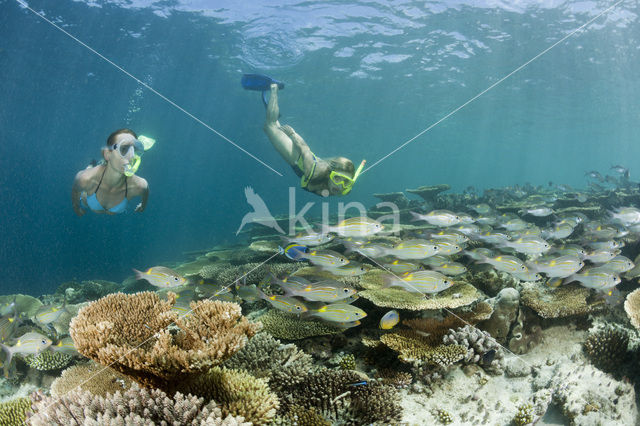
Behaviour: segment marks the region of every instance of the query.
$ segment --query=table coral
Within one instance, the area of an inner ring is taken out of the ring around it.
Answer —
[[[531,308],[543,318],[562,318],[579,315],[585,315],[602,310],[604,306],[602,303],[590,303],[589,298],[591,293],[590,289],[583,287],[576,283],[572,283],[555,289],[535,283],[524,283],[523,288],[520,294],[522,304]]]
[[[295,315],[290,314],[274,309],[270,309],[267,313],[255,318],[263,324],[263,330],[276,338],[288,340],[297,340],[311,337],[341,333],[343,329],[338,328],[318,320],[308,319],[302,319]]]
[[[52,396],[61,396],[74,389],[80,388],[98,396],[106,396],[106,394],[129,389],[133,383],[128,377],[108,367],[103,366],[92,361],[75,365],[65,369],[59,377],[55,379],[51,385],[50,392]]]
[[[424,335],[411,330],[400,329],[393,333],[388,333],[381,336],[380,341],[390,348],[398,353],[398,358],[406,362],[417,362],[435,366],[448,366],[462,359],[468,351],[465,348],[456,344],[441,344],[438,339],[431,336],[425,337]]]
[[[244,346],[247,340],[259,330],[260,325],[251,323],[242,315],[240,306],[234,303],[207,300],[191,303],[192,314],[181,318],[172,308],[176,295],[171,292],[167,301],[163,301],[153,292],[143,292],[131,295],[120,293],[111,294],[82,308],[71,324],[70,333],[78,352],[104,365],[108,365],[146,386],[169,389],[172,381],[187,373],[206,371],[224,361]]]
[[[624,303],[624,308],[627,315],[631,323],[636,329],[640,330],[640,287],[627,295],[626,299]]]

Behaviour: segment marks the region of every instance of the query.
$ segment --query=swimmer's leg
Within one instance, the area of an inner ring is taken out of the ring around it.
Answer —
[[[280,123],[278,122],[279,114],[278,97],[277,99],[278,88],[277,84],[272,84],[270,88],[270,96],[266,111],[266,120],[263,129],[274,147],[287,162],[291,165],[295,164],[300,152],[289,136],[280,129]]]

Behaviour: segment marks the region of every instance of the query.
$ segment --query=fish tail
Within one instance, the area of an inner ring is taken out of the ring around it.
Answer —
[[[410,212],[411,216],[412,216],[411,220],[412,222],[422,220],[421,215],[415,212],[411,211]]]
[[[0,343],[0,347],[2,350],[6,355],[4,363],[4,377],[7,378],[9,377],[9,369],[12,359],[13,354],[11,350],[8,346],[5,345]]]
[[[134,268],[132,268],[133,271],[135,275],[137,281],[138,280],[142,280],[147,279],[144,277],[144,273]]]
[[[397,284],[397,281],[393,278],[395,278],[393,275],[389,274],[383,277],[383,284],[382,288],[388,288],[393,286]]]

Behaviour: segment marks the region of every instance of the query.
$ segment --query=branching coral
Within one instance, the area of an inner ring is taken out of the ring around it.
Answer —
[[[264,380],[255,378],[246,372],[215,367],[206,373],[193,376],[189,379],[182,382],[178,388],[180,392],[187,394],[193,394],[203,397],[207,400],[213,400],[219,403],[223,415],[242,416],[245,420],[257,425],[267,424],[273,419],[279,406],[278,397],[272,393]]]
[[[257,284],[266,276],[271,272],[279,276],[291,274],[303,266],[297,263],[273,263],[269,264],[251,263],[246,263],[241,265],[219,264],[206,265],[200,270],[199,274],[202,278],[213,280],[218,284],[229,285],[241,279],[249,284]]]
[[[73,356],[59,352],[45,351],[37,355],[30,355],[25,357],[25,362],[32,368],[42,371],[57,370],[65,367],[72,361],[72,357]]]
[[[225,417],[213,401],[205,405],[203,399],[178,393],[171,397],[158,389],[149,390],[134,384],[129,390],[102,397],[80,389],[74,390],[61,397],[46,397],[41,392],[32,395],[34,413],[29,414],[28,423],[35,426],[78,424],[89,426],[106,426],[129,425],[151,426],[160,424],[191,425],[218,425],[222,426],[247,425],[242,418],[229,416]]]
[[[521,292],[521,303],[531,308],[543,318],[562,318],[577,315],[584,315],[595,312],[603,309],[603,303],[590,303],[589,298],[591,290],[574,283],[569,284],[555,289],[530,283],[525,283]]]
[[[75,365],[64,370],[60,377],[56,378],[51,385],[50,391],[52,396],[61,396],[74,389],[79,387],[97,396],[105,396],[109,393],[114,393],[118,391],[124,391],[130,388],[133,382],[126,376],[108,367],[103,366],[92,361]]]
[[[270,388],[277,391],[283,387],[292,386],[303,381],[306,376],[315,370],[312,357],[302,351],[294,344],[284,344],[267,333],[261,332],[249,340],[248,344],[224,363],[224,367],[247,371],[257,378],[264,378],[268,380]]]
[[[496,374],[502,374],[504,367],[504,353],[501,346],[487,333],[469,325],[452,331],[444,337],[443,342],[449,344],[455,344],[463,346],[465,349],[464,363],[468,364],[478,364],[489,373]]]
[[[462,359],[467,352],[466,348],[457,344],[443,344],[439,343],[439,338],[430,336],[426,337],[422,334],[409,330],[400,329],[393,333],[388,333],[381,336],[380,341],[390,348],[399,353],[398,358],[406,362],[414,362],[423,363],[433,366],[448,366]]]
[[[343,329],[338,328],[318,320],[308,319],[301,319],[296,315],[289,314],[275,309],[270,309],[267,313],[255,318],[263,324],[263,330],[276,338],[288,340],[297,340],[311,337],[341,333]]]
[[[171,309],[175,301],[175,294],[170,293],[169,300],[163,301],[153,292],[143,292],[131,295],[117,293],[109,295],[84,307],[72,321],[70,331],[78,352],[104,365],[108,365],[144,385],[166,389],[170,389],[170,383],[186,373],[207,371],[212,367],[221,363],[244,346],[248,338],[257,332],[260,325],[250,323],[241,314],[241,306],[232,303],[209,300],[191,303],[192,312],[189,316],[181,317]]]
[[[0,403],[0,425],[7,426],[19,426],[24,425],[27,413],[31,408],[31,400],[28,398],[18,398],[6,402]]]
[[[629,342],[629,333],[623,329],[610,326],[589,334],[584,344],[584,351],[595,366],[604,371],[610,373],[614,372],[617,368],[625,364],[627,356],[627,350]]]
[[[332,420],[332,424],[396,424],[400,420],[402,412],[398,400],[397,390],[391,386],[384,385],[377,382],[369,382],[363,385],[354,385],[362,382],[363,376],[353,371],[330,370],[326,369],[308,376],[304,382],[282,391],[281,400],[285,411],[296,406],[316,409],[326,418]]]

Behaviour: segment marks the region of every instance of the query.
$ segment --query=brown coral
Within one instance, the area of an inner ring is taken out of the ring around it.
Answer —
[[[126,376],[110,368],[103,366],[92,361],[87,362],[89,363],[78,364],[68,368],[62,372],[61,376],[57,378],[52,382],[50,391],[52,396],[61,396],[74,389],[81,388],[95,395],[102,396],[119,391],[125,391],[131,387],[132,381]]]
[[[406,319],[401,323],[415,330],[430,334],[439,341],[450,329],[454,329],[469,324],[473,325],[490,317],[493,311],[491,305],[483,301],[478,303],[472,310],[465,312],[459,312],[454,315],[448,315],[441,320],[434,318],[422,318]]]
[[[167,301],[162,300],[153,292],[143,292],[131,295],[120,293],[111,294],[82,308],[71,324],[70,332],[78,352],[104,365],[108,365],[146,386],[170,389],[171,383],[186,373],[206,372],[212,367],[221,363],[243,347],[247,340],[257,332],[261,325],[249,323],[241,314],[241,307],[234,303],[207,300],[191,303],[192,314],[183,318],[171,309],[175,301],[175,294],[170,293]]]
[[[435,366],[445,366],[450,365],[462,359],[467,352],[465,348],[459,345],[444,345],[440,343],[441,336],[424,336],[423,334],[410,330],[400,329],[393,333],[388,333],[381,336],[380,341],[390,348],[399,353],[398,358],[406,362],[418,361]]]
[[[590,289],[580,286],[579,284],[573,283],[554,289],[534,283],[524,283],[523,288],[520,294],[522,304],[531,308],[539,315],[543,318],[562,318],[579,315],[586,315],[603,309],[603,303],[590,303],[589,298],[591,293]]]
[[[624,308],[631,323],[636,329],[640,330],[640,287],[627,295],[624,305]]]
[[[144,389],[135,384],[123,393],[119,392],[102,397],[80,389],[76,389],[61,397],[46,397],[41,392],[32,395],[34,413],[29,413],[28,424],[38,426],[82,424],[89,426],[106,426],[129,425],[147,426],[158,425],[190,425],[215,426],[250,425],[240,417],[224,416],[213,400],[205,405],[204,400],[191,395],[187,396],[177,393],[172,398],[158,389]]]

